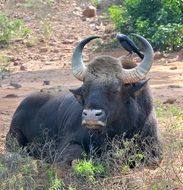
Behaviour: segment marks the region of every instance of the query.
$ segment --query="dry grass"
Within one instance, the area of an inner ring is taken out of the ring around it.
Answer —
[[[34,160],[26,155],[25,150],[18,149],[18,153],[14,154],[7,153],[0,156],[0,190],[18,190],[22,189],[31,190],[35,189],[38,190],[44,189],[45,190],[57,190],[61,189],[78,190],[96,190],[100,189],[105,190],[139,190],[179,190],[183,189],[183,112],[178,106],[174,105],[169,106],[163,105],[158,102],[156,104],[156,108],[164,144],[164,153],[163,160],[157,169],[145,167],[141,164],[141,160],[143,157],[143,153],[135,152],[135,148],[133,154],[129,154],[129,148],[135,147],[135,146],[134,141],[126,141],[123,149],[119,148],[120,142],[118,141],[113,142],[113,150],[109,153],[103,155],[102,159],[98,159],[92,155],[84,161],[77,161],[73,163],[73,167],[71,168],[62,167],[55,164],[49,165],[42,161]],[[130,159],[135,160],[137,167],[130,170],[129,163]],[[53,143],[49,143],[45,146],[51,147]]]

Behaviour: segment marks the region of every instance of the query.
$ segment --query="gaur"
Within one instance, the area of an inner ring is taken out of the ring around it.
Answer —
[[[149,71],[152,65],[154,52],[149,42],[142,36],[135,34],[136,38],[142,43],[144,51],[144,56],[141,62],[137,65],[128,60],[105,55],[95,57],[86,67],[82,58],[82,51],[85,45],[92,40],[98,38],[97,36],[90,36],[80,42],[76,47],[73,53],[72,60],[72,68],[73,74],[78,80],[82,81],[82,86],[67,93],[55,96],[45,93],[35,93],[25,98],[20,104],[14,114],[9,131],[6,138],[7,144],[7,149],[11,151],[10,139],[15,138],[20,147],[25,147],[31,144],[35,144],[33,151],[29,146],[30,154],[35,157],[40,158],[38,147],[36,149],[36,143],[42,150],[45,146],[45,134],[50,141],[54,143],[54,148],[57,156],[51,154],[48,161],[65,162],[70,164],[73,160],[78,159],[83,157],[83,153],[88,154],[92,148],[101,154],[107,138],[111,140],[117,136],[123,135],[126,139],[131,139],[134,135],[138,134],[142,142],[147,141],[150,148],[149,152],[150,160],[158,160],[161,158],[162,148],[157,122],[154,110],[152,96],[149,88],[148,81],[145,77]],[[145,150],[142,144],[142,150]]]

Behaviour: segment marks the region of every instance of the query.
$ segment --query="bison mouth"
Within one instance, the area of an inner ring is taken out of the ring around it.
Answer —
[[[86,128],[93,129],[99,129],[106,126],[106,123],[102,121],[94,120],[83,120],[82,122],[82,126],[83,124]]]
[[[98,129],[106,126],[106,114],[104,110],[98,109],[84,109],[82,113],[82,126],[83,124],[86,128],[93,129]]]

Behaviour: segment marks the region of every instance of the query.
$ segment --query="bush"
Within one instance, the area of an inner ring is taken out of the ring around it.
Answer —
[[[125,0],[121,6],[113,6],[109,8],[109,13],[110,17],[118,30],[119,30],[123,33],[138,33],[142,35],[148,39],[152,44],[156,50],[165,51],[175,51],[181,49],[183,46],[183,22],[182,17],[183,11],[183,5],[180,0],[153,0],[155,1],[149,0]]]
[[[152,35],[152,39],[151,40],[154,45],[155,43],[157,47],[158,45],[158,49],[162,51],[162,50],[171,51],[175,51],[181,49],[183,46],[183,36],[182,38],[183,32],[183,25],[174,23],[173,24],[161,25],[157,27],[157,31]]]
[[[123,25],[125,21],[124,22],[123,16],[124,12],[121,6],[113,5],[109,8],[109,13],[112,20],[116,27],[119,28]]]
[[[105,169],[103,165],[101,164],[95,164],[90,160],[81,160],[77,162],[73,167],[74,172],[79,176],[86,178],[86,180],[90,181],[94,181],[95,177],[97,174],[101,174],[104,173]]]
[[[7,17],[4,13],[0,12],[0,43],[3,44],[7,44],[12,40],[21,37],[25,37],[30,31],[25,25],[23,21],[19,19],[11,19]]]

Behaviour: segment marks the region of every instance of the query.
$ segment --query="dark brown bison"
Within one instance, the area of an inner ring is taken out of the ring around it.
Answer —
[[[56,162],[70,162],[75,159],[82,158],[84,152],[89,153],[92,146],[100,156],[107,139],[112,139],[117,136],[122,136],[128,139],[132,139],[134,135],[138,134],[140,138],[140,142],[144,142],[140,146],[143,151],[146,151],[143,145],[145,140],[149,146],[149,157],[158,160],[161,156],[162,151],[156,117],[154,111],[151,93],[149,89],[148,82],[145,78],[151,67],[153,60],[153,49],[146,39],[139,35],[135,35],[142,44],[144,48],[144,58],[137,66],[129,61],[119,59],[109,56],[99,56],[92,60],[88,66],[83,63],[82,54],[82,50],[86,44],[97,37],[93,36],[87,38],[81,41],[77,46],[74,51],[72,59],[72,70],[75,77],[83,82],[82,86],[76,89],[70,90],[71,93],[55,96],[43,93],[38,93],[31,95],[24,99],[18,107],[13,117],[9,131],[7,135],[7,149],[11,150],[9,139],[15,138],[19,146],[24,147],[34,143],[33,151],[29,146],[30,155],[41,158],[38,150],[41,146],[42,151],[45,147],[45,132],[48,139],[54,143],[52,150],[56,150],[57,157]],[[49,156],[53,156],[53,151]]]

